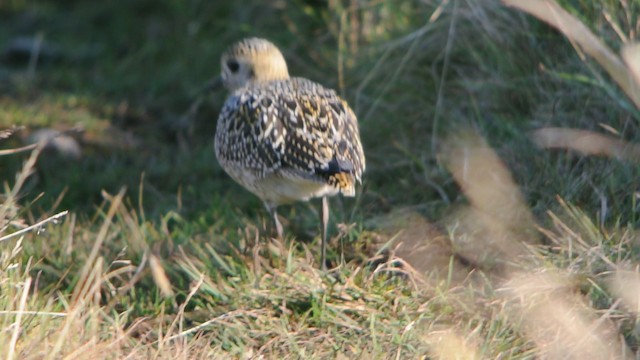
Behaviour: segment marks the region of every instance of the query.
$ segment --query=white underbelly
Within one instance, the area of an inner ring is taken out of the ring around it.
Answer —
[[[278,204],[290,203],[297,201],[307,201],[312,198],[327,196],[332,196],[338,193],[339,190],[327,184],[309,180],[297,179],[292,179],[284,177],[271,176],[261,180],[258,185],[261,189],[262,195],[258,195],[266,201],[271,203]]]
[[[262,199],[263,201],[272,205],[277,205],[291,203],[297,201],[307,201],[312,198],[336,195],[340,190],[323,182],[306,179],[281,173],[275,173],[264,176],[260,176],[251,171],[235,169],[226,169],[231,177],[250,191]]]

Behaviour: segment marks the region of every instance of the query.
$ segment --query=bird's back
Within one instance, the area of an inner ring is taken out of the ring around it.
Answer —
[[[221,164],[232,177],[264,200],[266,191],[278,191],[274,187],[302,187],[298,196],[289,200],[298,200],[340,192],[348,196],[353,196],[356,181],[360,181],[365,165],[356,116],[345,101],[332,90],[304,78],[289,78],[278,80],[251,83],[234,91],[225,103],[218,121],[215,143],[216,154]],[[317,183],[315,191],[313,185]]]

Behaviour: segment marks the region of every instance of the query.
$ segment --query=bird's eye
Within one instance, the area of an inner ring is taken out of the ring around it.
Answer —
[[[239,63],[235,60],[228,60],[226,66],[227,64],[227,66],[231,72],[236,73],[239,69]]]

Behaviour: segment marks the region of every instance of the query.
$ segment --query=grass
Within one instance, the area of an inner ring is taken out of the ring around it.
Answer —
[[[64,358],[516,358],[624,358],[636,356],[640,343],[637,327],[638,295],[638,167],[639,115],[633,77],[639,73],[630,43],[636,40],[638,4],[621,0],[559,2],[568,14],[548,16],[549,2],[487,1],[258,2],[152,1],[94,3],[14,0],[0,4],[0,89],[0,127],[23,126],[1,138],[3,149],[22,147],[38,129],[56,129],[80,144],[83,156],[75,159],[45,148],[0,156],[4,187],[0,215],[0,347],[9,359]],[[212,141],[217,113],[226,95],[221,92],[199,99],[196,91],[218,71],[218,55],[231,42],[249,34],[267,37],[282,46],[292,72],[336,88],[358,113],[368,166],[362,190],[356,199],[332,200],[332,239],[328,258],[336,268],[327,274],[318,269],[318,203],[300,204],[282,209],[287,238],[277,242],[264,231],[269,221],[259,201],[231,181],[214,160]],[[21,51],[14,41],[27,38],[30,47]],[[584,26],[565,27],[575,16]]]

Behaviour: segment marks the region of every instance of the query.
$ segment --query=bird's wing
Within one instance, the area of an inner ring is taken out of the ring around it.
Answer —
[[[327,89],[318,84],[305,79],[294,78],[288,83],[293,89],[288,95],[279,97],[281,119],[287,131],[285,139],[287,146],[283,159],[286,164],[309,172],[328,180],[335,175],[342,174],[350,175],[359,180],[364,169],[364,157],[360,141],[357,118],[346,102],[338,96],[333,90]]]
[[[247,91],[228,97],[221,111],[218,122],[215,140],[215,148],[217,157],[225,162],[234,164],[243,168],[252,169],[257,173],[268,173],[278,169],[282,166],[282,156],[274,145],[273,138],[273,126],[277,124],[270,113],[269,99],[259,92]]]
[[[252,88],[228,100],[222,111],[231,113],[236,120],[227,122],[228,158],[241,162],[243,166],[268,172],[281,169],[299,176],[326,182],[341,189],[348,184],[352,189],[354,180],[360,180],[365,165],[363,152],[359,137],[357,120],[353,112],[345,102],[332,91],[308,80],[294,78],[286,81],[275,82],[268,87]]]

